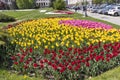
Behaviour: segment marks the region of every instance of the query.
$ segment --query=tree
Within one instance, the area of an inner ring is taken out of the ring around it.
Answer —
[[[51,5],[49,6],[53,7],[55,5],[53,5],[55,1],[56,0],[51,0]]]
[[[17,3],[18,8],[22,9],[26,9],[33,8],[34,4],[34,0],[16,0],[16,5]]]
[[[92,2],[95,4],[101,4],[102,2],[102,0],[93,0]]]
[[[116,0],[102,0],[103,3],[116,3]]]
[[[53,8],[58,10],[62,10],[65,9],[65,1],[63,0],[56,0],[53,4]]]
[[[115,0],[108,0],[108,3],[115,3],[117,1]]]

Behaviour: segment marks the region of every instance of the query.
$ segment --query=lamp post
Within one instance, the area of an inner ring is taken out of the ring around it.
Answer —
[[[86,1],[82,0],[85,1],[82,3],[84,3],[83,6],[84,16],[87,17],[88,16],[87,13],[87,0],[84,0]]]

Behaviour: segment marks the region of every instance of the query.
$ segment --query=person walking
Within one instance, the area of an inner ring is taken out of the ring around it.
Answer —
[[[75,7],[75,11],[76,13],[78,9],[76,8],[78,7]]]

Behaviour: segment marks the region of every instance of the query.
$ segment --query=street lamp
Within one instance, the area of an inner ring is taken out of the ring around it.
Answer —
[[[84,1],[84,0],[83,1],[83,6],[84,16],[87,17],[87,0]]]

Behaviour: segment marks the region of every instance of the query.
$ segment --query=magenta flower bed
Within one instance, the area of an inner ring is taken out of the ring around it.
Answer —
[[[98,28],[107,29],[111,29],[113,27],[111,25],[103,24],[105,23],[91,21],[87,20],[67,20],[63,21],[60,21],[60,24],[65,24],[75,26],[81,27],[92,28]]]

